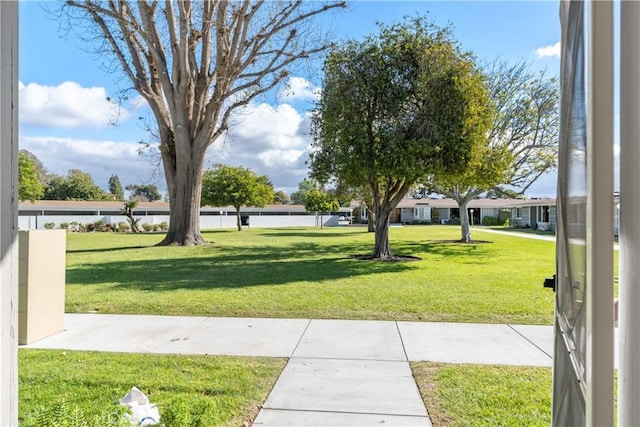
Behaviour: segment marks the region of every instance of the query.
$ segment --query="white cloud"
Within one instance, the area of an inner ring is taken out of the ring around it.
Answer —
[[[252,103],[236,116],[225,141],[215,142],[208,152],[209,163],[222,163],[247,167],[259,174],[268,176],[276,188],[288,192],[295,191],[299,182],[308,174],[308,168],[305,163],[307,159],[311,141],[308,118],[288,104],[283,104],[273,107],[265,103],[259,104]]]
[[[555,57],[560,59],[560,51],[561,45],[559,41],[553,45],[550,45],[535,49],[534,53],[535,53],[536,58]]]
[[[307,80],[301,77],[290,77],[284,88],[281,89],[278,93],[278,98],[282,101],[286,101],[290,102],[295,101],[313,101],[319,99],[320,95],[320,88],[314,85]]]
[[[118,109],[116,104],[109,101],[105,88],[101,87],[84,88],[75,82],[68,81],[55,86],[49,86],[32,83],[25,85],[20,81],[19,87],[20,103],[20,123],[48,127],[69,128],[90,127],[101,127],[106,126],[117,117]]]
[[[308,175],[307,159],[312,138],[309,133],[309,116],[300,113],[290,105],[284,103],[274,107],[264,103],[257,104],[252,103],[235,117],[226,138],[215,142],[208,151],[206,167],[216,162],[247,167],[259,174],[268,176],[275,187],[289,193],[296,190],[299,182]],[[163,176],[153,181],[154,166],[138,154],[139,144],[132,138],[125,142],[87,138],[72,138],[48,136],[29,136],[24,134],[20,139],[20,147],[33,152],[50,172],[63,175],[70,169],[75,168],[90,173],[98,185],[106,189],[109,176],[117,173],[123,185],[135,183],[154,183],[162,190],[166,188]]]
[[[21,136],[19,143],[21,149],[26,149],[34,154],[39,158],[50,173],[61,175],[66,175],[69,169],[78,169],[91,174],[96,184],[106,190],[109,177],[113,174],[117,174],[123,185],[141,183],[154,183],[161,189],[165,188],[164,178],[160,176],[158,180],[152,181],[154,166],[138,154],[139,144],[135,142],[122,142],[40,136]]]

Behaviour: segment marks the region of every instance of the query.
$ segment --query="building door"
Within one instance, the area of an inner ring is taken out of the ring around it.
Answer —
[[[613,425],[613,259],[612,204],[613,182],[613,2],[562,0],[561,5],[562,43],[560,140],[559,144],[557,262],[552,422],[554,426],[587,426]]]

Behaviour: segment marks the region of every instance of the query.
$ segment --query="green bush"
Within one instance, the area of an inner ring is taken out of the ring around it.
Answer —
[[[160,224],[155,224],[153,227],[153,231],[157,232],[162,231],[162,228]]]
[[[94,224],[94,230],[98,232],[104,231],[105,226],[105,222],[102,220],[97,220]]]
[[[44,224],[44,228],[48,230],[54,229],[55,227],[55,223],[51,222],[48,222]]]
[[[167,222],[165,221],[164,221],[160,223],[161,229],[163,231],[168,231],[169,227]]]
[[[91,232],[95,230],[95,226],[94,223],[87,223],[85,226],[83,231]]]
[[[69,224],[65,222],[61,223],[60,222],[59,228],[62,229],[68,230],[69,226]]]
[[[510,223],[511,215],[511,210],[507,209],[503,209],[499,211],[498,220],[498,224],[502,224],[508,227]]]
[[[148,232],[153,231],[154,228],[153,225],[144,223],[146,224],[144,224],[142,225],[143,229]]]
[[[492,216],[484,216],[482,220],[482,224],[486,226],[494,226],[498,224],[498,223],[497,219]]]
[[[120,222],[119,222],[117,226],[119,232],[127,232],[131,229],[130,228],[127,222],[122,221]]]
[[[510,218],[506,218],[503,224],[504,227],[509,228],[510,226]]]
[[[447,221],[447,224],[450,225],[460,225],[460,219],[458,218],[454,218],[456,219],[451,219]]]

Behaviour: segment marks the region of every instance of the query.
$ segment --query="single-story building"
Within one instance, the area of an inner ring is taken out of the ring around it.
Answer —
[[[18,225],[19,229],[44,229],[46,224],[53,224],[53,228],[59,228],[62,223],[70,224],[74,222],[85,224],[101,221],[105,224],[115,225],[128,219],[120,212],[124,202],[100,201],[68,201],[46,200],[33,202],[26,201],[19,204]],[[263,208],[243,207],[240,211],[242,224],[254,228],[301,226],[319,226],[321,221],[323,226],[343,225],[351,222],[352,208],[342,207],[337,211],[318,217],[313,213],[306,212],[303,205],[268,205]],[[232,228],[236,226],[236,211],[234,207],[212,207],[206,206],[200,208],[200,229],[209,229]],[[140,218],[140,225],[146,224],[155,225],[169,222],[169,202],[140,202],[133,211],[135,216]]]
[[[471,201],[468,206],[468,214],[472,225],[487,225],[488,217],[497,224],[504,224],[504,217],[508,218],[511,226],[555,231],[557,222],[556,198],[504,199],[480,198]],[[457,202],[450,198],[428,198],[416,199],[404,198],[393,211],[390,221],[394,223],[412,224],[427,223],[447,224],[459,220],[459,208]],[[614,233],[618,235],[619,213],[619,193],[615,192],[613,197],[614,207]],[[360,208],[356,217],[360,222],[367,221],[367,212],[365,208]],[[585,220],[578,218],[572,218],[572,222],[579,223]]]

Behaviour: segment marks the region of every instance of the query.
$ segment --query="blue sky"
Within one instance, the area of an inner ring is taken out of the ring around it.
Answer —
[[[138,141],[148,138],[138,118],[148,116],[144,103],[130,104],[117,111],[107,98],[114,97],[117,87],[114,75],[106,75],[95,56],[84,51],[82,42],[61,32],[59,23],[43,10],[43,4],[51,6],[52,2],[22,1],[20,5],[20,147],[32,151],[52,173],[65,174],[68,169],[75,168],[91,173],[98,185],[105,188],[111,174],[117,174],[123,184],[153,183],[163,190],[167,185],[151,163],[137,154]],[[489,61],[498,58],[511,61],[528,60],[535,69],[546,69],[550,75],[558,75],[560,28],[557,1],[503,1],[495,2],[473,1],[357,1],[351,3],[350,10],[322,18],[323,25],[331,25],[336,39],[359,38],[376,31],[376,21],[387,23],[397,22],[407,15],[426,14],[439,25],[451,24],[456,37],[464,48],[473,52],[480,60]],[[249,167],[258,173],[268,175],[276,188],[291,193],[307,174],[305,162],[309,144],[307,112],[321,79],[321,70],[317,69],[293,77],[288,87],[252,104],[223,143],[215,143],[208,155],[208,163],[219,162]],[[555,174],[548,174],[531,188],[527,195],[555,197]],[[117,113],[119,117],[117,126],[108,126]]]

